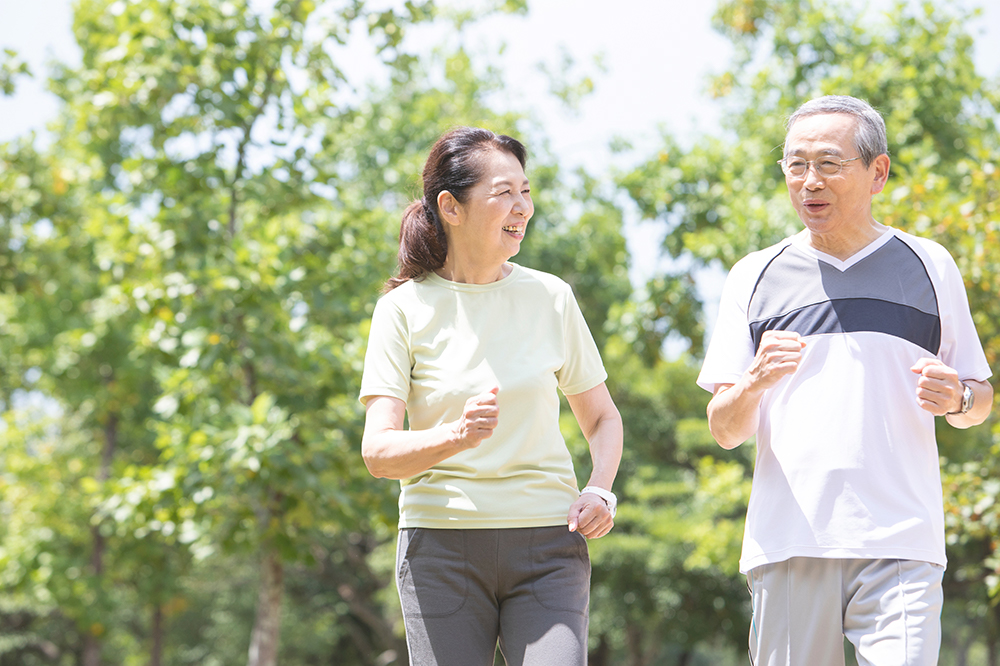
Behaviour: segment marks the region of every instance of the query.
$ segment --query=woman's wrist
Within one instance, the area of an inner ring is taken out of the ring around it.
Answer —
[[[608,507],[613,517],[616,515],[617,505],[617,496],[611,491],[597,486],[589,485],[580,490],[580,495],[588,493],[596,495],[602,499]]]

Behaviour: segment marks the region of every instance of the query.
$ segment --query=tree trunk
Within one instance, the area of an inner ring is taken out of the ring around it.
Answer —
[[[118,422],[117,415],[113,413],[108,415],[108,419],[105,425],[105,438],[98,478],[103,482],[110,478],[112,462],[116,451],[118,433],[117,428]],[[102,632],[97,626],[85,627],[83,651],[81,662],[82,666],[100,666],[102,645],[98,636]],[[91,564],[97,584],[101,585],[104,567],[103,559],[105,548],[105,542],[99,525],[94,525],[91,530],[93,541],[93,549],[91,559]]]
[[[248,666],[276,666],[280,631],[280,610],[283,591],[283,570],[279,555],[275,550],[265,548],[261,566],[261,577],[256,618],[251,638]]]
[[[601,634],[598,644],[594,651],[590,653],[588,660],[589,666],[610,666],[609,656],[610,652],[610,647],[604,634]]]
[[[642,630],[634,624],[626,624],[626,633],[628,640],[628,644],[629,662],[630,666],[645,666],[646,661],[643,647]]]
[[[164,623],[163,608],[162,604],[156,603],[153,609],[151,632],[151,637],[152,641],[149,666],[161,666],[163,646]]]
[[[101,642],[94,631],[96,627],[92,626],[84,628],[83,649],[81,660],[81,666],[101,666]],[[99,526],[95,526],[91,529],[93,540],[93,548],[91,562],[99,586],[103,571],[104,538],[99,531]]]

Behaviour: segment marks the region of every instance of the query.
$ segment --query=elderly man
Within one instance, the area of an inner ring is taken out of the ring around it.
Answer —
[[[954,427],[965,428],[984,422],[992,407],[991,372],[975,330],[961,277],[951,255],[939,244],[881,224],[872,217],[871,202],[886,184],[890,165],[883,119],[866,101],[832,95],[807,102],[789,118],[782,165],[791,202],[805,226],[801,232],[769,248],[748,255],[733,267],[724,286],[718,321],[697,383],[714,394],[707,409],[711,433],[724,449],[734,448],[756,433],[756,463],[739,568],[747,575],[754,607],[749,651],[756,666],[843,666],[845,635],[854,645],[861,665],[936,665],[940,642],[941,579],[946,562],[942,495],[933,417],[942,416]]]

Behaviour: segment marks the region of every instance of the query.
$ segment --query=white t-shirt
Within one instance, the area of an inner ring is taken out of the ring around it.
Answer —
[[[807,342],[798,370],[767,391],[761,403],[755,468],[740,564],[743,573],[759,565],[797,557],[913,559],[945,565],[943,501],[933,415],[918,406],[915,395],[918,376],[909,369],[920,358],[935,357],[956,370],[962,379],[986,380],[991,374],[971,317],[962,279],[952,257],[938,243],[891,229],[844,262],[818,251],[798,235],[744,258],[732,268],[723,290],[718,320],[697,384],[713,393],[717,385],[736,383],[752,362],[762,333],[769,329],[798,331]]]
[[[401,481],[399,527],[452,528],[509,528],[565,525],[569,508],[579,494],[570,454],[560,433],[558,388],[570,396],[600,385],[607,377],[597,348],[569,285],[557,277],[514,264],[509,276],[489,284],[452,283],[432,273],[420,281],[408,281],[379,299],[373,315],[360,396],[363,403],[373,396],[391,396],[406,402],[410,430],[423,430],[460,418],[467,399],[499,385],[499,423],[492,436],[475,448],[458,453],[417,476]]]

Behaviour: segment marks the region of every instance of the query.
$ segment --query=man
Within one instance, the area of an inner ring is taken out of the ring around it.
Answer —
[[[714,393],[707,410],[711,433],[724,449],[734,448],[756,433],[756,462],[740,567],[748,579],[754,608],[749,651],[756,666],[843,666],[843,636],[853,642],[860,665],[936,665],[940,641],[941,579],[946,562],[942,495],[933,417],[942,415],[953,427],[966,428],[984,422],[992,407],[991,373],[973,324],[961,277],[951,256],[941,245],[882,225],[872,217],[871,201],[884,188],[890,168],[884,121],[870,105],[856,98],[833,96],[808,101],[789,118],[782,165],[791,202],[805,226],[801,232],[771,247],[748,255],[732,268],[724,288],[717,325],[697,383]]]

